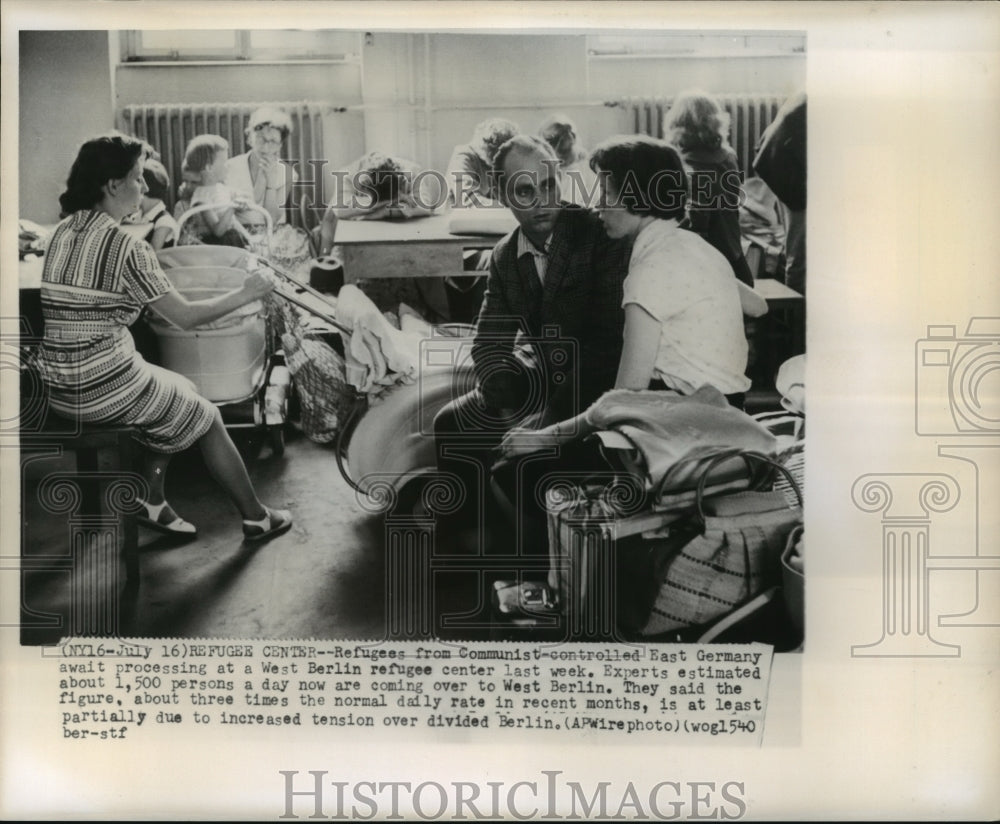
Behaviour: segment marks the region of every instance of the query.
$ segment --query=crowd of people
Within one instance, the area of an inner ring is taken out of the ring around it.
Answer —
[[[592,429],[586,410],[607,390],[655,390],[687,396],[709,385],[739,408],[749,386],[744,316],[757,312],[739,232],[739,171],[728,138],[728,116],[708,94],[680,94],[667,116],[665,141],[639,135],[613,137],[586,151],[570,118],[554,114],[529,134],[507,119],[491,118],[478,125],[468,143],[454,147],[442,190],[417,189],[421,168],[408,159],[370,151],[345,170],[315,233],[321,254],[333,248],[339,220],[410,219],[431,213],[443,202],[462,209],[499,205],[509,209],[518,226],[489,252],[469,255],[467,272],[448,285],[472,307],[476,389],[448,404],[434,419],[439,469],[459,480],[468,501],[449,525],[461,529],[486,517],[489,483],[496,481],[516,498],[508,469],[515,459],[544,449],[556,455],[556,468],[594,461],[580,435]],[[246,246],[262,213],[281,227],[295,175],[279,156],[292,124],[280,110],[266,109],[253,113],[246,129],[248,151],[231,157],[228,141],[218,135],[198,135],[187,147],[174,215],[164,205],[171,182],[149,144],[117,133],[87,141],[78,152],[61,201],[63,216],[46,254],[42,290],[45,333],[40,359],[54,409],[89,422],[130,425],[148,450],[143,523],[165,532],[190,535],[196,528],[174,512],[163,496],[163,477],[171,455],[198,442],[208,467],[233,500],[250,541],[270,537],[291,528],[291,514],[261,504],[218,412],[187,380],[144,361],[127,331],[144,307],[184,329],[212,320],[269,292],[270,283],[251,274],[241,288],[209,301],[191,302],[180,296],[163,273],[153,252],[181,240],[177,218],[194,211],[184,228],[197,242]],[[129,222],[148,224],[147,244],[119,227]],[[788,207],[804,212],[804,168],[801,199]],[[562,344],[569,341],[573,357],[567,362]],[[777,166],[770,151],[763,166]],[[441,177],[422,177],[433,186]]]

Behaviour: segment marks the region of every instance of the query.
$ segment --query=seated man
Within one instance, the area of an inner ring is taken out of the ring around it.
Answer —
[[[457,477],[466,499],[458,515],[444,527],[458,529],[480,524],[485,513],[487,476],[504,433],[513,426],[541,426],[577,413],[613,385],[622,345],[623,322],[622,291],[630,248],[628,242],[609,240],[596,213],[561,201],[558,158],[548,144],[533,136],[514,136],[495,155],[494,170],[501,201],[510,208],[520,226],[496,244],[491,258],[486,291],[472,348],[477,387],[444,407],[434,421],[439,470]],[[533,350],[530,358],[521,344],[528,342]]]

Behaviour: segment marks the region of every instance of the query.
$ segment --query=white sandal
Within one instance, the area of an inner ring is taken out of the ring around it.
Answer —
[[[158,505],[152,505],[144,501],[137,501],[144,507],[146,514],[138,514],[137,519],[140,524],[163,534],[178,535],[189,537],[196,535],[197,531],[194,525],[177,516],[165,501]]]
[[[279,535],[289,530],[292,525],[292,516],[288,510],[273,510],[265,507],[266,514],[264,518],[258,521],[248,520],[243,520],[244,541],[255,542]]]

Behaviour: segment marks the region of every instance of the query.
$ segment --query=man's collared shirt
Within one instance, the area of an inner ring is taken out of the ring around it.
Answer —
[[[544,249],[539,249],[525,234],[523,230],[518,233],[517,259],[519,259],[526,254],[530,254],[534,259],[536,269],[541,283],[544,284],[549,258],[549,250],[552,238],[552,234],[545,240]]]

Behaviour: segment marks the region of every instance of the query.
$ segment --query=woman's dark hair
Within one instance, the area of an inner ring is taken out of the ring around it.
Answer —
[[[147,158],[144,165],[143,174],[148,189],[147,196],[154,199],[166,200],[170,189],[170,181],[166,168],[159,161],[152,158]]]
[[[66,217],[78,211],[91,209],[101,201],[105,194],[103,188],[109,181],[123,179],[145,153],[145,144],[140,140],[121,134],[108,134],[89,140],[82,145],[72,166],[66,184],[66,191],[60,195],[61,217]]]
[[[664,141],[642,135],[623,135],[610,138],[593,149],[590,158],[590,166],[597,174],[605,176],[619,195],[620,204],[633,214],[678,220],[684,218],[687,195],[687,181],[680,156],[676,150]]]
[[[399,205],[400,195],[407,192],[406,177],[398,162],[380,152],[370,152],[362,160],[354,181],[356,188],[365,192],[374,198],[374,204],[384,204]]]

